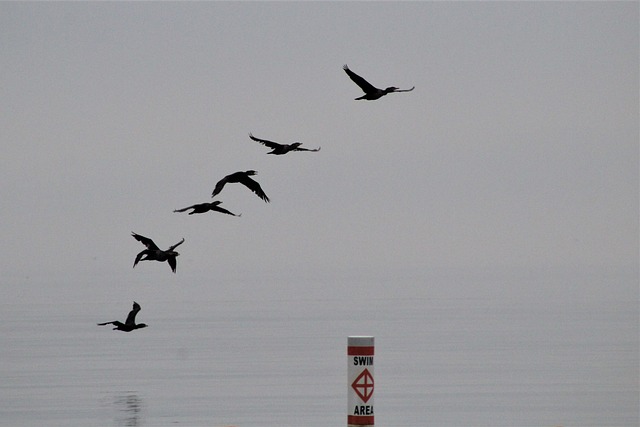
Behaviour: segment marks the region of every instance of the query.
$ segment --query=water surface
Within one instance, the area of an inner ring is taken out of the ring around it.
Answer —
[[[444,293],[419,291],[429,283],[406,283],[405,292],[392,291],[390,283],[380,285],[352,284],[352,291],[342,292],[350,283],[342,283],[325,291],[290,292],[319,284],[291,285],[285,290],[266,294],[249,292],[255,284],[236,284],[226,297],[199,297],[210,284],[205,281],[190,288],[175,287],[165,295],[156,288],[145,291],[138,320],[151,326],[128,334],[96,326],[97,321],[124,320],[132,302],[115,294],[102,301],[20,300],[2,304],[1,343],[0,425],[13,426],[199,426],[278,427],[289,426],[322,427],[346,425],[346,341],[348,335],[372,335],[376,337],[375,404],[377,426],[638,426],[638,301],[631,298],[576,298],[565,295],[554,300],[509,294],[448,297]]]

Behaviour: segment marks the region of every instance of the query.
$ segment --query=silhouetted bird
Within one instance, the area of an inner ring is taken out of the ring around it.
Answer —
[[[354,100],[375,100],[389,93],[396,92],[405,92],[412,91],[415,87],[415,86],[409,89],[400,89],[396,87],[388,87],[383,90],[375,87],[368,82],[363,78],[351,71],[346,64],[343,67],[344,70],[354,83],[356,83],[366,94]]]
[[[130,312],[124,324],[119,321],[115,321],[102,323],[98,323],[99,327],[100,326],[111,324],[115,326],[114,330],[120,330],[125,332],[129,332],[136,329],[148,327],[145,323],[135,324],[135,318],[137,314],[141,309],[140,305],[134,301],[133,304],[133,308]]]
[[[291,151],[311,151],[313,152],[320,151],[320,147],[316,149],[309,149],[300,147],[302,144],[299,142],[295,142],[291,144],[280,144],[272,141],[261,139],[255,137],[249,132],[249,137],[254,141],[258,142],[272,149],[272,151],[266,154],[282,155],[287,153]]]
[[[256,171],[252,170],[240,171],[229,175],[220,180],[216,185],[212,193],[212,197],[214,197],[221,192],[224,186],[228,183],[240,183],[244,185],[259,197],[266,202],[269,202],[269,199],[260,186],[259,183],[249,177],[256,175]]]
[[[192,205],[192,206],[174,210],[174,212],[184,212],[190,209],[194,209],[187,214],[189,215],[205,213],[209,211],[215,211],[223,213],[234,216],[241,216],[241,214],[237,215],[219,206],[223,202],[219,201],[215,201],[210,203],[204,203]]]
[[[153,260],[161,262],[167,261],[174,273],[176,272],[176,258],[180,254],[174,251],[174,249],[185,241],[184,237],[181,241],[165,250],[160,250],[152,240],[146,237],[133,233],[132,236],[146,246],[148,248],[136,255],[133,267],[135,267],[139,261],[149,260]]]

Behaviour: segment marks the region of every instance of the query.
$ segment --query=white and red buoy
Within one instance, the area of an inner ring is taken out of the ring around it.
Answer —
[[[348,417],[347,421],[349,426],[374,426],[374,407],[373,403],[374,385],[374,337],[370,336],[349,336],[347,353],[348,359]]]

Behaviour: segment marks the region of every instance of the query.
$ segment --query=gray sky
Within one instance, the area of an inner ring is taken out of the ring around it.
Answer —
[[[29,290],[45,298],[72,283],[82,283],[89,289],[153,282],[181,283],[204,278],[259,281],[263,278],[328,281],[372,277],[427,277],[434,271],[505,271],[524,276],[533,271],[620,271],[638,275],[638,2],[234,3],[29,3],[0,3],[1,169],[2,290],[9,299]],[[229,185],[220,195],[224,207],[243,216],[174,214],[173,209],[208,201],[216,181],[233,171],[257,169],[257,179],[273,202],[267,205],[241,186]],[[130,237],[131,230],[152,238],[163,249],[185,237],[175,277],[166,265],[149,262],[130,268],[142,246]],[[345,63],[376,86],[417,87],[412,93],[392,94],[373,102],[353,100],[362,94],[341,69]],[[262,138],[322,147],[321,152],[270,156],[267,149],[247,139],[248,132]]]

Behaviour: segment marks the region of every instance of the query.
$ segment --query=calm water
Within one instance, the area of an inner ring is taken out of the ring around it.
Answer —
[[[569,293],[555,298],[503,294],[450,297],[409,286],[407,292],[366,292],[366,285],[358,285],[353,292],[338,292],[345,284],[334,287],[335,292],[282,292],[251,294],[249,285],[223,297],[197,297],[207,283],[185,289],[174,285],[169,295],[147,289],[138,319],[151,327],[130,333],[116,332],[95,323],[125,318],[133,299],[114,295],[89,303],[58,298],[55,303],[18,297],[1,305],[0,425],[6,426],[207,426],[270,427],[299,426],[338,427],[346,425],[346,341],[348,335],[374,335],[376,339],[375,400],[376,426],[638,426],[638,298],[577,298]]]

